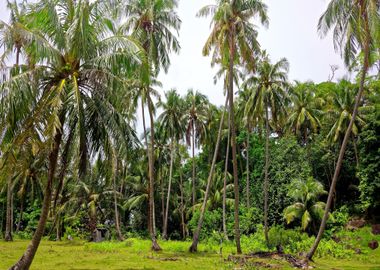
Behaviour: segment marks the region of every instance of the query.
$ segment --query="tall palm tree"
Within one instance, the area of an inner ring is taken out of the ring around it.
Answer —
[[[212,31],[203,49],[203,54],[208,56],[213,49],[213,56],[212,65],[219,61],[224,65],[228,66],[229,74],[234,74],[234,65],[237,63],[245,63],[249,70],[254,70],[255,57],[254,53],[258,51],[259,47],[257,40],[257,33],[254,26],[250,20],[257,15],[259,16],[262,24],[268,25],[267,10],[266,4],[259,0],[217,0],[215,5],[206,6],[198,12],[198,16],[212,16]],[[237,248],[237,252],[241,254],[240,240],[239,217],[239,192],[236,151],[236,140],[234,114],[234,81],[233,76],[228,76],[228,90],[230,122],[234,185],[235,204],[234,208],[235,224],[235,237]]]
[[[192,205],[196,205],[196,179],[195,156],[195,149],[200,143],[204,136],[205,138],[207,116],[208,100],[206,96],[197,91],[195,93],[193,89],[189,89],[185,98],[187,116],[186,133],[186,141],[188,145],[192,147]]]
[[[319,20],[318,29],[323,37],[333,28],[333,33],[334,45],[336,49],[340,48],[345,63],[348,67],[353,60],[360,53],[362,57],[362,65],[360,75],[360,84],[351,118],[343,139],[331,184],[324,214],[319,231],[314,243],[306,257],[311,260],[323,235],[329,214],[329,210],[334,196],[336,183],[340,172],[346,148],[358,111],[359,106],[364,89],[365,80],[369,67],[373,64],[370,55],[377,51],[380,38],[380,34],[378,30],[380,26],[380,2],[377,0],[365,0],[361,1],[353,0],[331,0],[326,10]]]
[[[88,162],[88,151],[98,148],[96,142],[88,148],[88,140],[92,141],[95,137],[99,136],[99,131],[125,129],[126,125],[118,112],[114,108],[108,97],[113,95],[114,86],[118,85],[122,89],[126,89],[125,76],[141,62],[139,58],[139,47],[133,40],[126,36],[109,36],[99,22],[103,20],[104,10],[104,3],[83,1],[78,3],[66,0],[53,2],[42,0],[30,6],[26,22],[21,33],[27,41],[25,45],[34,59],[35,65],[24,72],[12,77],[4,83],[2,88],[3,99],[12,101],[15,93],[25,91],[31,84],[37,94],[35,98],[30,100],[28,106],[32,110],[22,126],[22,130],[18,136],[20,142],[27,143],[28,133],[33,126],[38,127],[49,150],[48,155],[49,165],[43,203],[39,222],[30,244],[21,258],[11,269],[29,269],[43,234],[48,215],[60,147],[65,134],[67,124],[73,119],[77,119],[78,146],[80,175],[85,173]],[[119,138],[127,138],[126,134],[119,134]],[[57,10],[56,5],[60,5],[61,10]],[[87,130],[91,135],[86,135]]]
[[[125,24],[125,28],[132,31],[132,33],[141,44],[146,54],[147,59],[146,63],[140,73],[143,88],[150,90],[150,80],[152,74],[154,79],[162,68],[166,72],[170,64],[170,52],[173,51],[177,53],[180,48],[177,38],[173,31],[178,33],[181,22],[178,16],[174,10],[178,5],[177,0],[128,0],[126,4],[126,13],[128,18]],[[149,188],[149,227],[151,232],[152,246],[152,250],[161,250],[156,240],[156,234],[154,208],[154,121],[153,112],[154,106],[150,96],[150,91],[145,91],[147,96],[147,103],[150,119],[150,127],[151,131],[150,142],[150,146],[148,155],[150,187]]]
[[[320,119],[322,112],[319,108],[323,101],[322,99],[315,96],[314,88],[314,84],[308,82],[304,83],[296,82],[296,85],[290,91],[290,99],[292,104],[289,112],[287,124],[294,134],[298,136],[303,137],[303,143],[306,144],[308,137],[312,132],[316,133],[321,126]]]
[[[170,162],[169,177],[167,194],[167,198],[164,217],[163,232],[162,237],[167,240],[167,228],[169,209],[170,196],[172,180],[173,170],[173,164],[175,157],[175,149],[180,139],[182,138],[185,131],[185,127],[183,123],[184,113],[184,102],[175,90],[171,90],[165,93],[166,101],[165,103],[161,102],[160,105],[164,111],[161,114],[158,119],[160,123],[160,127],[164,132],[166,138],[170,140]]]
[[[282,111],[286,97],[285,88],[287,85],[287,74],[289,67],[288,61],[284,58],[273,64],[270,61],[268,56],[264,50],[262,58],[258,64],[256,73],[252,76],[248,77],[244,84],[245,87],[249,87],[251,89],[251,93],[246,105],[245,110],[248,112],[252,112],[256,118],[261,118],[260,115],[264,115],[266,135],[265,154],[265,167],[264,171],[265,175],[264,184],[264,231],[267,244],[269,243],[268,234],[269,227],[268,224],[268,218],[269,204],[268,200],[269,178],[269,148],[270,126],[270,122],[275,123]],[[269,110],[271,114],[269,117]]]

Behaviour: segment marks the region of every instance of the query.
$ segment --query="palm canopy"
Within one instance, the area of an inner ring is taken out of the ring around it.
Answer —
[[[129,148],[129,143],[135,141],[135,136],[124,116],[117,108],[121,104],[117,104],[113,94],[127,94],[119,90],[129,87],[126,79],[141,62],[142,55],[139,45],[127,36],[118,36],[110,35],[106,28],[101,27],[104,15],[104,8],[103,3],[83,1],[77,3],[69,0],[61,0],[51,1],[43,0],[30,6],[25,19],[25,24],[20,29],[19,33],[25,41],[25,48],[35,63],[34,67],[11,78],[2,84],[1,110],[5,109],[19,96],[25,101],[16,110],[29,109],[29,115],[23,122],[23,129],[19,134],[20,140],[25,140],[31,127],[35,126],[46,139],[52,138],[58,128],[66,130],[65,122],[69,125],[74,125],[77,131],[80,156],[80,166],[84,171],[90,150],[96,152],[100,150],[107,151],[109,144],[119,140],[119,145],[125,149]],[[33,95],[27,95],[24,90],[28,88]],[[37,83],[31,85],[31,80]],[[100,139],[103,143],[99,144]]]
[[[183,136],[185,131],[184,118],[185,114],[184,113],[184,104],[185,106],[183,99],[179,95],[176,90],[171,90],[165,93],[166,102],[159,102],[159,106],[163,109],[163,111],[157,120],[161,123],[159,129],[164,131],[164,137],[172,139],[179,141]]]
[[[191,136],[195,136],[195,144],[198,145],[201,140],[206,134],[207,129],[206,124],[207,124],[208,104],[209,102],[206,96],[199,92],[192,89],[189,89],[187,94],[185,98],[187,116],[186,139],[189,146],[191,143]],[[191,133],[194,129],[194,134]]]
[[[342,140],[343,137],[347,129],[352,117],[355,101],[356,86],[351,84],[346,81],[342,81],[336,85],[335,90],[329,98],[329,105],[327,110],[329,119],[333,119],[333,123],[327,136],[327,140],[332,143]],[[356,136],[358,134],[360,126],[364,126],[365,122],[359,114],[356,117],[352,127],[352,134]]]
[[[256,71],[253,75],[247,78],[243,85],[244,88],[248,88],[251,92],[248,100],[245,106],[245,115],[256,118],[260,118],[264,113],[266,108],[270,109],[272,117],[272,123],[274,124],[284,112],[283,108],[284,108],[287,97],[285,89],[288,85],[287,80],[287,73],[289,69],[289,62],[284,58],[273,64],[270,61],[268,56],[264,50]]]
[[[297,135],[304,134],[304,140],[306,141],[308,134],[312,132],[316,133],[321,125],[320,117],[322,116],[323,112],[319,109],[323,102],[324,102],[321,98],[317,98],[315,94],[315,86],[313,83],[309,82],[304,83],[296,82],[296,85],[290,89],[290,94],[291,106],[290,111],[288,117],[288,125],[291,130]]]
[[[327,193],[324,189],[323,185],[319,182],[315,181],[311,176],[306,180],[296,179],[292,181],[289,187],[288,196],[296,202],[294,204],[287,207],[284,211],[284,217],[288,224],[292,222],[297,219],[301,219],[301,227],[305,231],[312,220],[319,220],[323,215],[325,203],[317,201],[320,196]]]
[[[212,31],[205,44],[203,50],[203,55],[209,55],[212,49],[213,51],[213,57],[212,65],[219,62],[228,63],[230,57],[229,46],[229,39],[232,33],[236,39],[236,49],[234,62],[239,62],[240,57],[250,69],[254,69],[255,58],[254,54],[258,52],[260,47],[257,38],[257,31],[255,25],[249,20],[253,17],[258,16],[262,24],[266,26],[268,25],[269,20],[267,16],[267,6],[260,0],[217,0],[215,5],[209,5],[204,7],[198,12],[197,16],[201,17],[212,16]]]
[[[348,67],[365,46],[368,41],[369,45],[369,52],[376,53],[380,39],[380,33],[379,29],[380,25],[380,2],[377,0],[366,0],[362,1],[352,0],[331,0],[328,7],[321,17],[318,24],[318,30],[322,36],[326,36],[329,30],[333,29],[334,46],[336,50],[340,49],[345,63]]]
[[[124,28],[132,32],[134,37],[140,42],[147,54],[149,59],[152,63],[155,70],[153,74],[158,74],[159,71],[162,67],[166,73],[170,64],[170,53],[173,52],[178,53],[180,48],[179,42],[176,36],[180,28],[181,22],[177,14],[174,10],[178,5],[177,0],[127,0],[125,7],[127,18]]]

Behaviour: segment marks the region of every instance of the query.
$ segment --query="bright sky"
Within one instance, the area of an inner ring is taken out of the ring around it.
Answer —
[[[342,77],[346,72],[339,55],[334,50],[331,35],[322,40],[317,33],[317,25],[318,19],[328,5],[328,0],[264,0],[268,6],[270,22],[268,29],[260,28],[258,38],[262,48],[268,51],[273,61],[286,57],[290,63],[290,70],[289,77],[292,81],[296,79],[301,81],[310,80],[317,82],[326,81],[330,73],[330,65],[336,65],[340,67],[335,78]],[[210,59],[202,56],[202,48],[210,32],[210,18],[197,18],[195,15],[200,8],[208,4],[213,4],[213,0],[179,0],[178,13],[182,21],[179,40],[182,48],[180,54],[172,56],[172,64],[167,74],[161,74],[159,78],[163,84],[163,90],[168,90],[175,87],[181,94],[185,94],[190,87],[202,92],[208,96],[212,102],[219,105],[224,104],[221,82],[214,86],[213,78],[216,71],[210,67]],[[5,0],[0,0],[0,18],[7,21],[8,14]]]

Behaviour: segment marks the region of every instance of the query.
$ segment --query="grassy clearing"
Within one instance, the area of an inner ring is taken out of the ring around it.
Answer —
[[[190,242],[166,241],[159,242],[164,250],[164,252],[154,253],[149,250],[150,246],[149,240],[129,239],[123,242],[115,242],[89,243],[77,240],[73,241],[54,242],[43,240],[38,251],[31,269],[36,270],[54,269],[61,270],[73,269],[77,270],[120,269],[126,270],[139,269],[179,269],[184,270],[189,269],[263,269],[261,265],[270,265],[277,269],[292,269],[287,263],[280,260],[256,260],[243,267],[226,261],[225,258],[234,251],[232,244],[228,243],[223,248],[223,257],[219,253],[219,246],[200,244],[198,254],[191,254],[187,252]],[[338,259],[332,258],[316,259],[316,265],[317,269],[364,269],[380,269],[380,248],[360,255],[354,255],[349,259]],[[0,242],[0,269],[6,269],[14,263],[23,252],[29,241],[25,240],[17,240],[12,243]]]

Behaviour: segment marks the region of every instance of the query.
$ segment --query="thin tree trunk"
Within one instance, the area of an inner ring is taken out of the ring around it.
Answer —
[[[23,216],[24,204],[24,196],[21,196],[20,201],[20,214],[18,222],[17,221],[16,233],[18,233],[21,227],[22,220]]]
[[[192,122],[192,210],[194,213],[194,208],[196,201],[196,193],[195,170],[195,124],[193,119]]]
[[[165,222],[165,207],[164,190],[163,172],[163,168],[161,168],[161,162],[160,162],[158,167],[159,169],[160,184],[161,194],[161,208],[162,226],[163,226]],[[163,227],[162,230],[163,232]]]
[[[368,70],[369,62],[369,42],[367,39],[364,49],[364,61],[362,69],[360,83],[360,87],[358,93],[356,97],[355,102],[353,113],[348,127],[345,134],[340,150],[337,163],[335,169],[334,175],[332,180],[324,213],[319,230],[319,231],[314,243],[308,253],[306,257],[307,259],[311,260],[322,238],[329,215],[329,211],[333,200],[336,185],[340,172],[346,148],[352,129],[355,120],[357,115],[359,106],[364,89],[364,85],[366,76]],[[367,27],[368,30],[368,24]]]
[[[117,188],[116,181],[118,173],[118,162],[115,151],[114,153],[114,165],[113,163],[114,169],[113,177],[114,201],[114,205],[115,223],[115,227],[117,235],[119,241],[123,241],[124,239],[124,238],[121,232],[119,220],[119,216],[117,198],[117,194],[116,196]]]
[[[148,190],[148,198],[150,195],[150,190],[149,190],[151,186],[150,183],[150,157],[149,146],[147,136],[146,124],[145,117],[144,102],[142,98],[141,99],[141,103],[142,117],[143,127],[144,137],[146,148],[146,154],[148,161],[148,175],[149,179]],[[148,230],[151,235],[152,233],[152,226],[151,217],[150,210],[151,212],[150,205],[150,200],[148,199],[149,200],[148,205],[149,203],[149,207],[147,209],[148,226]]]
[[[234,85],[233,76],[233,71],[235,55],[234,37],[235,31],[235,27],[232,23],[232,28],[230,32],[229,49],[230,49],[229,70],[229,88],[228,90],[229,102],[230,124],[232,156],[233,166],[234,190],[235,201],[234,206],[234,220],[235,238],[237,250],[237,254],[242,254],[240,243],[240,238],[239,215],[239,194],[238,171],[237,165],[236,142],[236,138],[234,116],[234,98],[233,83]]]
[[[222,212],[222,223],[224,236],[226,240],[230,240],[228,238],[228,234],[226,224],[226,194],[227,182],[228,162],[229,158],[230,138],[230,131],[229,133],[230,127],[230,115],[228,118],[228,132],[227,141],[226,152],[225,163],[224,174],[223,189],[223,193]]]
[[[265,113],[266,117],[265,121],[266,129],[266,133],[265,154],[265,169],[264,190],[264,233],[267,246],[268,244],[269,246],[269,242],[268,231],[269,231],[268,224],[268,195],[269,181],[268,177],[269,161],[269,132],[270,134],[269,125],[269,118],[268,107],[269,106],[265,105]]]
[[[168,184],[167,197],[165,212],[165,215],[163,227],[163,234],[162,236],[166,241],[167,237],[167,229],[168,219],[169,207],[170,197],[172,178],[173,165],[174,153],[174,141],[172,137],[170,148],[171,153],[170,158],[169,180]]]
[[[182,168],[180,168],[180,202],[181,222],[181,227],[183,238],[184,240],[186,237],[185,219],[184,217],[184,200],[183,187],[183,183]]]
[[[219,127],[217,139],[213,157],[211,166],[210,171],[208,177],[206,189],[203,201],[196,231],[194,232],[192,245],[190,246],[189,251],[192,252],[196,252],[197,250],[197,246],[199,242],[199,237],[201,228],[203,224],[204,216],[206,210],[206,206],[211,185],[211,182],[213,178],[217,156],[219,149],[221,134],[222,129],[224,120],[225,110],[224,110],[221,117]],[[227,106],[228,102],[228,97],[226,97],[225,107]]]
[[[52,190],[52,186],[56,169],[59,150],[62,138],[62,130],[57,129],[55,134],[53,148],[49,155],[49,166],[48,177],[45,189],[43,202],[42,209],[39,221],[31,242],[27,248],[25,252],[15,265],[9,268],[9,270],[29,270],[31,264],[35,255],[39,245],[44,232],[47,219],[51,202]],[[63,113],[60,118],[61,118],[61,126],[63,126]]]
[[[12,232],[12,192],[12,184],[11,177],[8,178],[7,189],[7,193],[6,212],[6,219],[5,238],[4,236],[5,241],[13,241]]]
[[[149,191],[149,202],[150,216],[152,232],[151,235],[152,245],[151,249],[154,251],[158,251],[162,250],[158,243],[156,237],[155,217],[154,198],[154,134],[154,125],[153,110],[153,106],[152,102],[149,98],[148,101],[148,107],[150,119],[150,126],[151,130],[150,139],[150,147],[149,152],[150,156],[149,163],[149,180],[150,184]]]
[[[248,127],[247,132],[247,143],[246,152],[247,156],[246,163],[246,202],[247,208],[250,208],[250,184],[249,167],[249,154],[250,134],[250,130]]]

